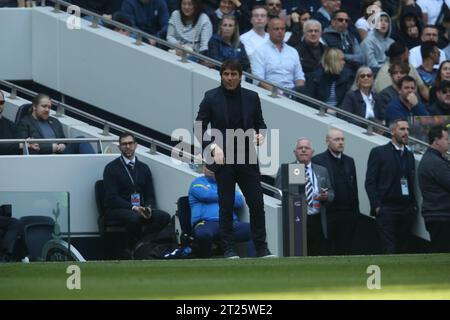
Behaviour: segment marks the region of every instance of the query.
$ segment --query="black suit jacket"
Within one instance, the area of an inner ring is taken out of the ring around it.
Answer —
[[[392,187],[400,178],[401,173],[399,168],[398,159],[395,155],[395,150],[393,144],[390,142],[385,145],[376,147],[371,150],[368,160],[366,174],[365,187],[370,201],[371,209],[371,214],[374,215],[375,209],[379,207],[382,207],[387,204],[392,204]],[[415,182],[415,162],[413,154],[405,148],[406,152],[408,173],[407,175],[409,191],[409,199],[411,206],[416,207],[414,186]]]
[[[345,96],[341,105],[341,109],[342,109],[351,113],[359,116],[365,119],[366,111],[366,104],[364,100],[360,90],[358,89],[353,91],[351,90],[347,92]],[[374,106],[374,114],[376,122],[382,122],[384,114],[379,110],[380,105],[377,101],[378,97],[376,93],[373,92]],[[348,117],[347,121],[360,125],[360,123],[355,121]]]
[[[196,120],[201,122],[202,128],[201,132],[195,131],[198,141],[202,141],[202,149],[204,150],[212,141],[206,141],[202,138],[209,124],[211,124],[211,128],[219,130],[222,134],[224,139],[226,138],[226,129],[230,129],[226,98],[225,97],[222,86],[221,86],[214,89],[207,91],[204,98],[201,102]],[[258,134],[260,129],[266,129],[267,127],[264,121],[262,113],[260,100],[258,94],[245,88],[241,88],[241,97],[243,128],[244,132],[249,129],[254,129]],[[216,143],[225,151],[226,141],[213,141]],[[217,171],[217,165],[208,165],[207,167],[213,171]]]
[[[0,139],[14,139],[18,138],[16,130],[17,129],[14,123],[7,119],[1,116],[0,121]],[[11,155],[20,154],[19,144],[17,143],[6,143],[8,144],[3,143],[1,144],[0,145],[0,155]]]
[[[37,120],[31,115],[26,115],[19,121],[18,128],[18,136],[21,138],[33,138],[40,139],[45,138],[38,124],[38,120]],[[48,122],[55,134],[56,138],[65,138],[65,137],[61,123],[55,118],[49,116]],[[39,154],[53,154],[52,143],[44,143],[40,145]]]
[[[106,165],[103,175],[105,190],[105,202],[107,210],[114,209],[132,209],[131,200],[131,195],[136,192],[140,194],[142,206],[151,206],[152,208],[156,208],[156,204],[151,172],[148,166],[140,161],[136,158],[135,166],[133,172],[130,172],[135,182],[135,187],[133,184],[128,174],[125,166],[120,157]]]
[[[348,180],[348,184],[349,188],[348,192],[350,193],[352,199],[350,204],[355,214],[359,214],[359,204],[358,191],[356,170],[355,166],[354,159],[342,153],[341,158],[342,162],[343,161],[345,169],[345,176]],[[312,158],[312,162],[319,165],[325,167],[328,171],[331,183],[333,190],[337,190],[334,178],[333,167],[331,161],[330,156],[332,156],[328,150],[324,152],[317,155]],[[336,198],[336,191],[335,193],[335,200]]]

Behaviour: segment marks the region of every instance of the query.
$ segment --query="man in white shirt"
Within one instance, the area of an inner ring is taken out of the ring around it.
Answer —
[[[252,10],[251,23],[253,28],[249,31],[240,36],[240,40],[244,45],[248,56],[251,62],[253,52],[254,54],[255,50],[269,39],[269,34],[265,30],[268,20],[268,16],[267,9],[261,6],[257,6]]]
[[[421,36],[421,42],[430,41],[438,42],[438,30],[436,26],[431,25],[427,25],[424,29]],[[409,62],[415,69],[422,65],[423,61],[422,60],[421,50],[421,46],[416,46],[410,50],[409,58]],[[446,59],[445,53],[439,48],[440,54],[440,62],[433,67],[438,70],[440,64]]]
[[[298,52],[293,48],[284,43],[284,39],[286,28],[282,19],[274,18],[269,21],[268,30],[270,39],[256,50],[251,61],[253,74],[261,78],[288,89],[293,89],[304,85],[305,79]],[[268,90],[272,90],[272,85],[260,81],[259,85],[263,88]]]
[[[422,19],[424,24],[427,24],[432,25],[436,24],[437,19],[441,11],[444,0],[417,0],[416,2],[420,7],[422,11],[423,17]],[[446,0],[445,3],[449,2],[450,1]]]

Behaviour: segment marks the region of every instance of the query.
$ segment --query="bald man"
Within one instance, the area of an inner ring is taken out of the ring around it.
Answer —
[[[331,184],[335,194],[334,201],[328,205],[327,210],[329,253],[332,255],[347,255],[351,253],[353,237],[359,210],[358,192],[355,166],[353,158],[343,154],[345,145],[345,138],[343,133],[340,129],[331,128],[326,135],[326,143],[328,147],[326,151],[313,157],[312,162],[327,168],[330,178]]]

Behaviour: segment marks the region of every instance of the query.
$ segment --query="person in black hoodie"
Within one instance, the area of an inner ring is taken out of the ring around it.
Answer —
[[[394,40],[402,42],[410,49],[421,44],[420,36],[422,32],[422,23],[416,15],[416,10],[414,6],[409,5],[404,7],[399,18],[394,20],[392,24],[392,30],[391,35]]]

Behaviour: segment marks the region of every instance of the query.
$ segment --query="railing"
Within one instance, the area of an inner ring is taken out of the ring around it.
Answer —
[[[17,143],[21,145],[21,149],[23,149],[23,155],[30,155],[29,148],[29,144],[36,143],[70,143],[91,142],[95,142],[97,145],[97,152],[103,154],[103,147],[102,142],[111,142],[116,141],[116,139],[108,138],[63,138],[41,139],[25,138],[23,139],[1,139],[0,144],[5,143]]]
[[[246,77],[257,82],[263,82],[268,84],[273,87],[270,96],[274,98],[278,98],[281,91],[303,102],[307,102],[308,105],[319,110],[318,115],[323,117],[327,116],[327,110],[331,110],[336,115],[342,116],[344,118],[350,119],[366,128],[365,134],[372,135],[376,133],[383,134],[390,134],[390,130],[385,126],[378,123],[353,114],[338,107],[334,107],[313,98],[290,89],[285,88],[264,79],[258,77],[250,73],[244,72]],[[80,13],[92,17],[90,28],[99,28],[100,21],[104,25],[108,25],[128,31],[132,34],[136,34],[136,40],[134,44],[139,45],[143,45],[145,39],[154,41],[162,46],[177,50],[182,53],[180,61],[186,63],[190,62],[187,57],[192,56],[213,66],[220,67],[222,63],[196,52],[190,50],[178,45],[170,43],[164,40],[134,28],[104,17],[88,10],[80,8]],[[53,12],[58,13],[62,12],[61,7],[67,8],[74,5],[65,1],[57,0],[43,0],[40,5],[45,6],[50,2],[54,4]],[[411,137],[410,144],[413,150],[424,150],[429,144]],[[418,149],[413,145],[418,144]]]

